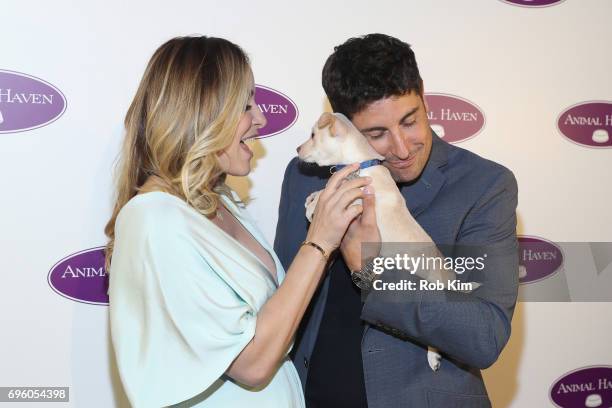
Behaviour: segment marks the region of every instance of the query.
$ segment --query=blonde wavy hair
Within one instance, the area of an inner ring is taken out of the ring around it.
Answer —
[[[149,176],[156,176],[166,191],[182,199],[206,217],[214,215],[219,205],[220,194],[231,195],[218,161],[217,156],[231,144],[254,86],[248,58],[241,48],[225,39],[203,36],[199,37],[182,37],[171,39],[157,49],[149,62],[134,98],[125,117],[125,136],[115,169],[116,183],[116,199],[112,215],[105,228],[105,233],[108,238],[105,263],[109,272],[115,239],[115,222],[122,207],[139,192]]]

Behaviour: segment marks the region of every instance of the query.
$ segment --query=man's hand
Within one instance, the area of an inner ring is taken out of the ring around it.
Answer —
[[[367,186],[364,190],[366,193],[362,200],[363,210],[362,214],[353,220],[349,226],[343,238],[340,246],[340,250],[350,271],[360,270],[362,266],[361,263],[362,256],[361,251],[362,243],[372,243],[367,246],[368,253],[364,254],[363,258],[374,257],[378,255],[380,248],[380,242],[381,238],[376,221],[374,186]]]

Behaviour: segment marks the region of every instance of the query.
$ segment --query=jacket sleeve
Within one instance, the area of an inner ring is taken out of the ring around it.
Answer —
[[[292,202],[291,189],[291,179],[297,171],[298,161],[297,157],[289,162],[285,171],[282,186],[278,214],[278,218],[274,242],[274,249],[285,270],[287,270],[297,252],[300,239],[297,234],[301,230],[303,238],[307,227],[304,213],[301,218],[295,213],[296,209]]]
[[[483,270],[466,276],[463,281],[478,281],[482,286],[470,293],[446,290],[418,290],[420,278],[405,271],[387,270],[379,277],[384,282],[398,282],[404,279],[415,283],[417,290],[407,291],[371,290],[366,299],[362,313],[362,319],[397,337],[405,337],[426,345],[432,346],[454,359],[482,369],[490,366],[495,362],[510,337],[511,321],[518,292],[518,246],[516,236],[517,183],[510,170],[505,170],[484,193],[465,217],[456,243],[472,249],[466,252],[478,250],[487,254]]]

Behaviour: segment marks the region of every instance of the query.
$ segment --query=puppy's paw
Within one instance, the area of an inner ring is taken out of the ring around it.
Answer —
[[[428,346],[427,358],[428,360],[429,365],[433,371],[437,371],[440,367],[441,363],[441,356],[437,351],[436,349],[430,346]]]
[[[309,222],[312,222],[312,218],[317,204],[320,192],[321,191],[317,191],[312,193],[307,197],[307,198],[305,202],[306,214],[306,218],[307,218]]]

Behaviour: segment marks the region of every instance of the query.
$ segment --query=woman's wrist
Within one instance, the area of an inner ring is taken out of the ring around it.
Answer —
[[[330,253],[330,252],[314,241],[306,239],[306,240],[301,243],[301,247],[310,247],[318,251],[323,258],[326,263],[329,261]]]
[[[325,239],[319,236],[321,234],[312,233],[308,232],[303,242],[311,242],[315,244],[321,248],[329,258],[332,253],[337,249],[338,245],[331,244]]]

